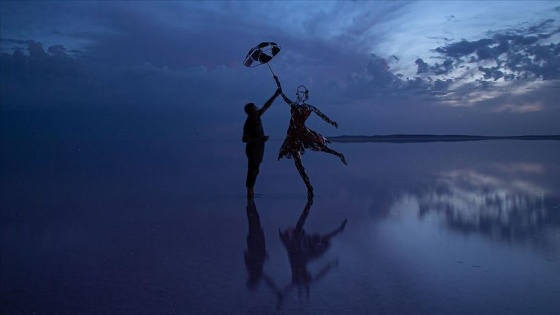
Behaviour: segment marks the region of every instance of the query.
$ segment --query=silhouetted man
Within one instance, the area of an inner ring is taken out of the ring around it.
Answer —
[[[248,160],[248,169],[246,181],[247,193],[248,197],[254,197],[254,187],[259,170],[260,164],[262,161],[264,153],[265,143],[268,139],[268,136],[265,136],[260,118],[264,113],[272,104],[278,95],[282,94],[282,90],[278,88],[272,97],[260,109],[253,103],[249,103],[245,105],[244,110],[248,116],[244,125],[242,141],[246,143],[246,153]]]

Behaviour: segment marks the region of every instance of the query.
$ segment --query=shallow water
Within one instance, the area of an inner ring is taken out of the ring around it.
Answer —
[[[270,140],[255,190],[263,196],[248,204],[244,196],[245,160],[243,145],[236,141],[188,141],[129,138],[124,133],[101,137],[53,139],[46,136],[15,138],[3,135],[1,198],[1,314],[222,314],[552,314],[560,312],[560,144],[556,141],[494,141],[451,143],[395,144],[331,144],[346,155],[349,165],[345,167],[336,157],[316,152],[305,153],[303,160],[317,193],[306,216],[302,215],[307,203],[305,188],[291,160],[275,161],[280,140]],[[345,228],[330,239],[320,238],[337,230],[346,218]],[[303,231],[292,233],[300,217]],[[280,235],[291,236],[283,243]]]

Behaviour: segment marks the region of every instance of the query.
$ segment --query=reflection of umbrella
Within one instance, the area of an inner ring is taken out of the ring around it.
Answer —
[[[262,42],[250,50],[246,56],[244,61],[244,65],[248,67],[259,66],[257,65],[267,64],[274,76],[274,73],[270,67],[268,63],[270,60],[280,52],[280,47],[276,43],[272,42]]]

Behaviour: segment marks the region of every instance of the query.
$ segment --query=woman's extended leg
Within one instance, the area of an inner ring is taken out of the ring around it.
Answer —
[[[338,228],[331,232],[325,235],[320,238],[322,243],[326,243],[330,242],[330,239],[343,231],[344,231],[346,223],[347,223],[347,219],[345,219]]]
[[[347,165],[347,163],[343,154],[332,149],[325,145],[320,145],[320,146],[319,150],[324,152],[332,154],[338,156],[345,165]]]
[[[300,154],[298,153],[294,154],[293,157],[296,167],[306,186],[308,190],[308,197],[313,197],[313,188],[311,184],[308,176],[304,167],[303,167]]]

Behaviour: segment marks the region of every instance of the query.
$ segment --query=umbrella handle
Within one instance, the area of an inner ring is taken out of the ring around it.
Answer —
[[[274,76],[274,79],[276,83],[278,88],[281,88],[281,85],[279,80],[277,76]]]
[[[281,86],[280,82],[278,78],[275,74],[272,69],[268,63],[266,63],[270,70],[273,75],[273,77],[276,83],[278,88],[281,88]]]
[[[270,70],[273,75],[274,77],[275,75],[272,69],[268,63],[266,63]]]

